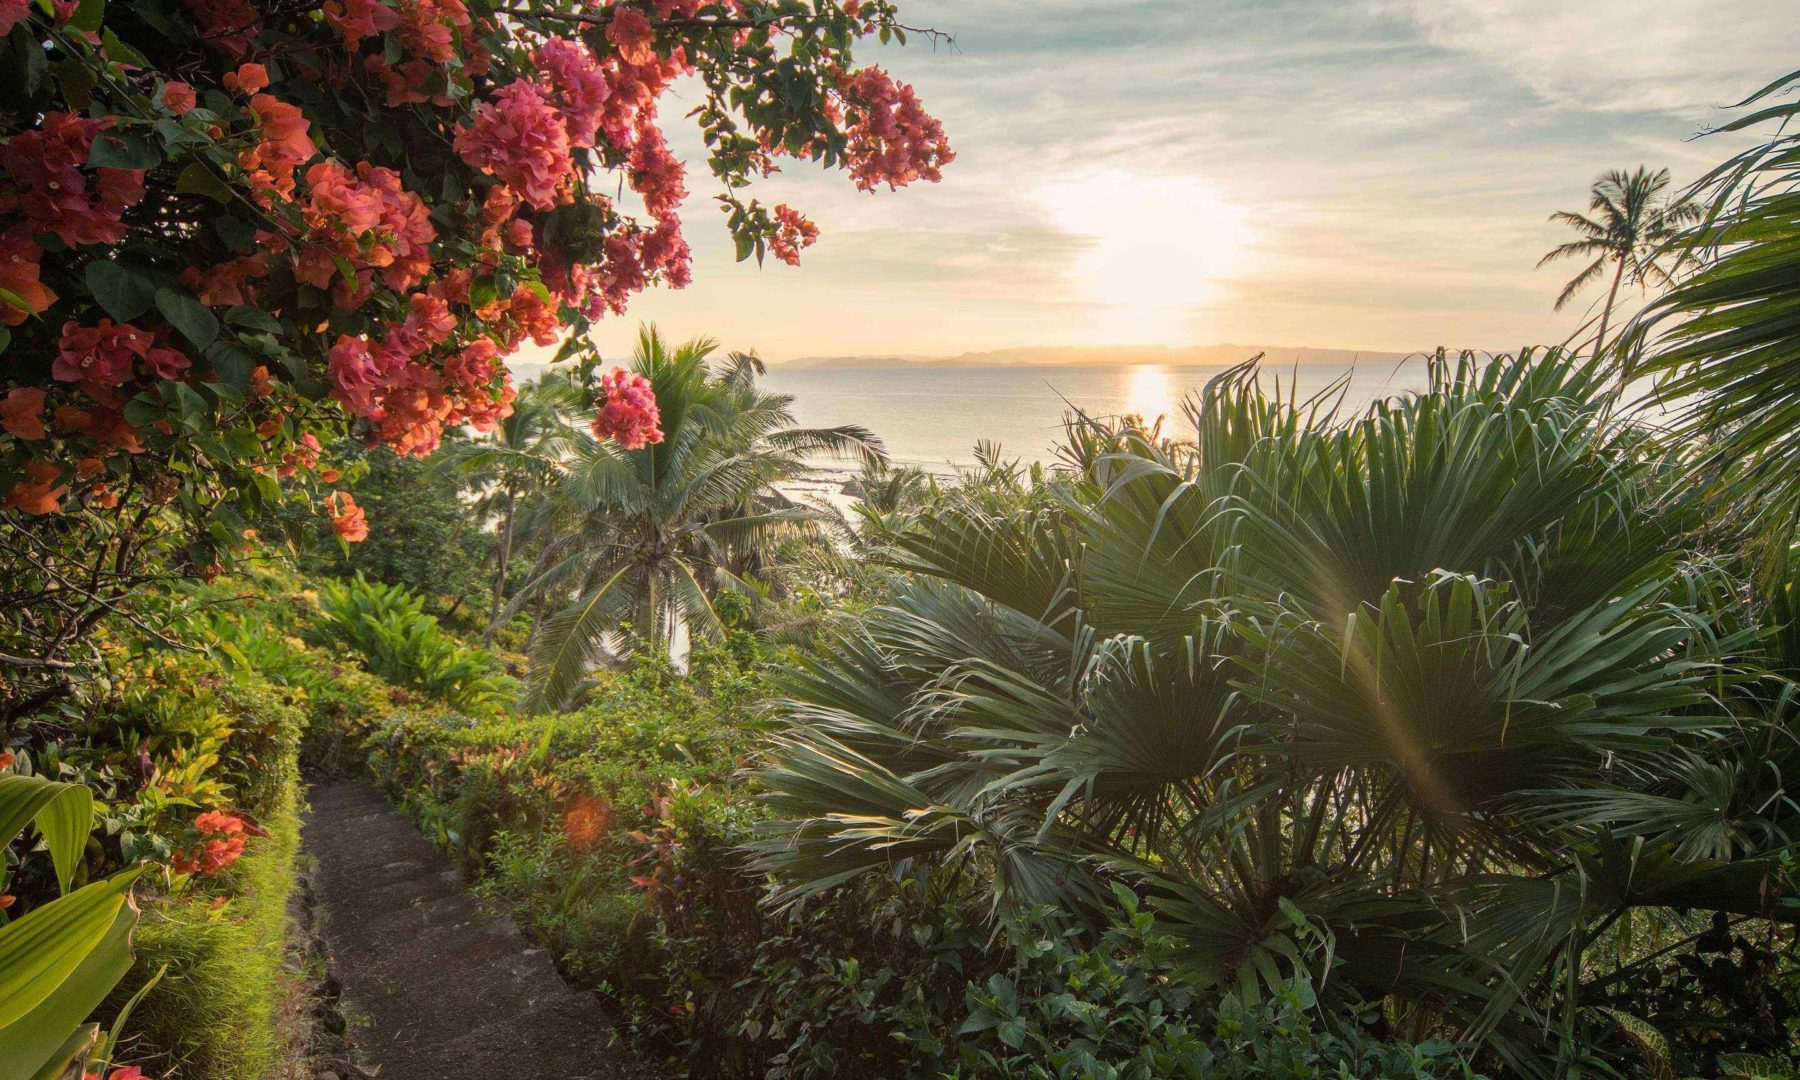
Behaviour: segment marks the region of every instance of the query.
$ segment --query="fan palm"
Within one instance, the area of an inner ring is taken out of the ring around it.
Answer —
[[[1761,639],[1724,571],[1687,565],[1673,539],[1695,524],[1672,452],[1604,416],[1618,390],[1611,364],[1552,352],[1481,363],[1438,357],[1427,391],[1341,418],[1330,401],[1286,402],[1263,395],[1252,367],[1216,379],[1189,411],[1197,441],[1178,445],[1137,429],[1103,429],[1061,475],[1023,490],[1011,503],[950,495],[892,543],[902,576],[891,597],[789,677],[791,726],[775,740],[762,775],[773,814],[754,850],[795,898],[867,873],[946,864],[986,882],[997,905],[1049,904],[1080,918],[1112,877],[1128,877],[1162,907],[1198,981],[1228,981],[1250,994],[1304,958],[1292,912],[1331,933],[1333,991],[1389,1000],[1394,1016],[1479,1037],[1521,1072],[1550,1071],[1530,1050],[1549,1028],[1573,1054],[1588,947],[1633,908],[1693,906],[1794,918],[1776,858],[1794,824],[1774,769],[1797,764],[1770,681],[1755,681]],[[1726,763],[1736,788],[1694,761]]]
[[[558,467],[589,439],[581,427],[590,420],[591,397],[561,372],[549,372],[521,389],[511,412],[489,435],[450,445],[446,450],[446,466],[462,475],[466,484],[483,493],[475,509],[487,520],[497,520],[496,566],[484,643],[491,644],[507,589],[521,502],[542,492],[557,475]]]
[[[717,344],[700,338],[672,348],[652,327],[643,329],[631,367],[652,382],[665,441],[636,451],[590,440],[560,467],[555,485],[524,523],[526,533],[542,544],[542,553],[509,609],[541,596],[557,609],[536,628],[531,645],[530,700],[553,707],[567,700],[611,636],[627,623],[652,648],[669,649],[681,630],[702,638],[717,636],[723,628],[710,598],[754,572],[774,541],[815,530],[821,514],[781,496],[776,485],[803,471],[814,454],[870,459],[883,454],[879,440],[861,427],[796,428],[788,396],[769,393],[756,384],[760,362],[740,353],[716,368],[708,364]]]
[[[1552,249],[1538,262],[1539,267],[1565,259],[1593,260],[1565,285],[1554,306],[1559,312],[1577,293],[1604,275],[1609,263],[1613,269],[1612,279],[1602,311],[1594,346],[1595,353],[1602,349],[1621,283],[1639,286],[1668,284],[1671,276],[1658,262],[1668,243],[1686,225],[1700,218],[1700,208],[1685,198],[1671,198],[1666,195],[1671,182],[1667,168],[1652,172],[1641,166],[1632,173],[1612,169],[1593,183],[1588,214],[1558,210],[1549,220],[1569,226],[1581,237]]]

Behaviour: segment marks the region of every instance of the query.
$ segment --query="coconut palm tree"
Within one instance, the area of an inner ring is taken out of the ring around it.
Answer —
[[[1580,291],[1603,276],[1610,263],[1613,273],[1594,344],[1596,354],[1603,348],[1621,284],[1640,286],[1669,284],[1671,277],[1659,263],[1669,241],[1700,216],[1700,208],[1685,198],[1671,198],[1666,194],[1671,182],[1667,168],[1653,172],[1642,166],[1632,173],[1612,169],[1597,179],[1592,188],[1588,214],[1565,211],[1554,212],[1549,220],[1571,227],[1580,238],[1555,247],[1538,262],[1538,268],[1565,259],[1592,260],[1564,286],[1554,305],[1558,312]]]
[[[1331,994],[1386,1003],[1385,1016],[1412,1029],[1476,1038],[1520,1075],[1567,1074],[1608,966],[1591,962],[1596,942],[1633,911],[1693,908],[1796,921],[1800,908],[1778,855],[1800,827],[1780,780],[1800,761],[1783,719],[1789,684],[1767,672],[1760,633],[1730,572],[1690,564],[1677,540],[1697,523],[1676,452],[1605,416],[1620,389],[1612,364],[1555,353],[1479,362],[1438,357],[1427,391],[1341,418],[1329,404],[1265,398],[1250,367],[1216,379],[1190,411],[1194,444],[1113,428],[1093,440],[1120,446],[1003,500],[949,495],[890,545],[899,578],[891,596],[786,677],[792,716],[759,775],[772,813],[754,850],[794,900],[862,875],[929,870],[984,883],[999,908],[1047,905],[1074,920],[1101,920],[1109,883],[1125,882],[1159,909],[1193,980],[1254,993],[1304,963]]]
[[[701,639],[719,636],[723,627],[711,601],[718,589],[739,585],[758,570],[775,541],[817,529],[821,512],[791,502],[776,485],[804,471],[815,454],[867,460],[884,454],[879,440],[862,427],[794,428],[790,396],[769,393],[756,384],[761,362],[740,353],[714,368],[709,362],[717,343],[704,338],[673,347],[650,326],[642,330],[631,368],[652,382],[665,440],[637,451],[590,441],[560,466],[554,487],[523,523],[523,529],[543,550],[508,610],[540,597],[556,608],[533,633],[529,693],[533,704],[556,706],[567,700],[601,652],[606,639],[628,624],[640,643],[669,650],[681,629]]]
[[[584,429],[591,418],[592,398],[567,373],[552,370],[521,389],[511,413],[490,434],[446,447],[445,466],[462,475],[466,484],[483,494],[475,508],[485,519],[497,521],[496,564],[484,644],[491,644],[506,593],[521,503],[544,491],[558,474],[558,466],[591,440]]]

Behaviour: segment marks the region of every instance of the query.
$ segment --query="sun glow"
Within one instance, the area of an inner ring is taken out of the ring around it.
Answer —
[[[1091,242],[1074,260],[1071,274],[1082,296],[1101,306],[1095,338],[1114,342],[1179,343],[1195,336],[1194,316],[1220,298],[1223,284],[1246,266],[1251,242],[1244,211],[1222,200],[1209,187],[1191,178],[1112,173],[1052,189],[1045,200],[1055,222],[1061,228]]]
[[[1169,371],[1161,365],[1141,365],[1128,369],[1124,403],[1120,412],[1139,416],[1148,424],[1154,424],[1157,419],[1169,415],[1174,409],[1173,391]]]

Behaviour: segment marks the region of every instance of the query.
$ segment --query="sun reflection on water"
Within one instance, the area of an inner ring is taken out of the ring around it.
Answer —
[[[1172,415],[1176,412],[1177,404],[1169,371],[1162,365],[1133,366],[1127,372],[1124,400],[1120,408],[1121,413],[1139,415],[1148,426],[1153,425],[1160,418]]]

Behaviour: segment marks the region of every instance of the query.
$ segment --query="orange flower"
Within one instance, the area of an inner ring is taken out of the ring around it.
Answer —
[[[337,491],[327,497],[327,510],[336,534],[347,542],[360,542],[368,537],[369,529],[364,512],[354,501],[349,492]]]
[[[245,63],[238,68],[236,72],[226,74],[222,80],[228,89],[248,94],[252,94],[267,87],[270,83],[268,74],[264,65],[257,63]]]
[[[90,457],[85,457],[78,460],[76,468],[78,479],[87,479],[99,474],[103,468],[103,464],[98,458]]]
[[[203,833],[233,835],[244,831],[244,823],[237,817],[221,810],[211,810],[197,816],[194,822],[196,829]]]
[[[249,391],[253,397],[259,399],[269,396],[273,391],[273,386],[269,371],[266,365],[258,365],[251,374],[249,381]]]
[[[70,405],[64,405],[55,409],[53,415],[54,425],[58,432],[68,434],[85,432],[92,426],[92,416],[86,410]]]
[[[0,427],[21,440],[34,441],[46,438],[48,434],[43,421],[46,393],[43,389],[28,387],[18,387],[9,391],[0,401]]]
[[[5,769],[11,766],[15,759],[15,755],[11,752],[0,752],[0,769]]]
[[[0,505],[0,509],[18,509],[30,515],[40,515],[61,512],[60,500],[68,490],[68,485],[51,487],[61,473],[56,466],[43,462],[32,462],[23,467],[27,480],[19,481]]]
[[[16,901],[16,896],[9,894],[0,894],[0,910],[5,910],[13,906]]]

